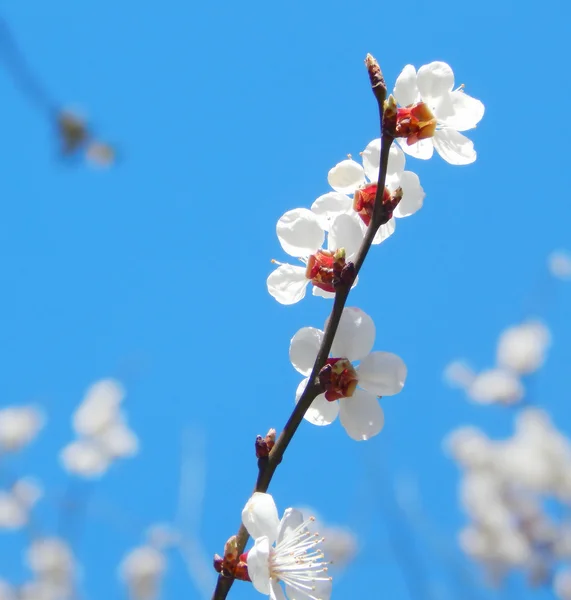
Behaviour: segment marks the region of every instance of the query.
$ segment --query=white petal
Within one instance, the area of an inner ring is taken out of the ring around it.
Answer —
[[[0,452],[15,452],[20,450],[33,440],[44,424],[44,418],[40,410],[33,406],[9,406],[0,410]]]
[[[103,475],[110,465],[109,458],[97,445],[92,442],[85,440],[80,440],[68,444],[62,451],[60,455],[60,459],[65,469],[71,473],[76,475],[90,478]]]
[[[471,140],[455,130],[450,128],[444,128],[436,131],[433,139],[435,148],[442,158],[451,164],[458,165],[464,165],[472,163],[476,160],[477,155]]]
[[[312,286],[312,294],[315,296],[324,298],[331,299],[335,297],[335,293],[326,291],[316,286]]]
[[[352,397],[340,399],[340,421],[350,437],[358,441],[366,440],[378,434],[382,429],[384,425],[384,413],[375,395],[363,390],[356,389]]]
[[[335,191],[343,193],[353,193],[359,187],[365,183],[365,176],[363,167],[350,158],[339,163],[328,172],[328,182]]]
[[[397,140],[404,153],[416,158],[426,160],[431,158],[435,149],[431,138],[421,140],[411,145],[407,145],[406,139],[398,138]]]
[[[288,600],[315,600],[316,598],[320,600],[329,600],[332,592],[332,579],[327,579],[323,580],[319,579],[311,582],[312,588],[306,592],[300,589],[297,589],[290,585],[286,584],[286,595]]]
[[[404,107],[415,103],[419,101],[420,94],[417,85],[417,75],[414,66],[409,64],[405,66],[403,70],[397,78],[394,89],[393,94],[398,104]]]
[[[321,330],[310,327],[304,327],[297,332],[291,339],[289,353],[290,360],[295,369],[304,376],[309,376],[311,372],[321,344],[323,339],[324,334]]]
[[[381,243],[391,236],[394,232],[396,227],[396,221],[394,217],[385,224],[381,226],[375,235],[372,244],[376,245]]]
[[[116,415],[120,404],[124,398],[125,392],[122,386],[118,381],[111,379],[107,379],[96,382],[88,389],[82,402],[74,414],[73,419],[73,425],[77,435],[90,436],[95,434],[103,429],[113,421]]]
[[[322,247],[325,238],[325,234],[316,215],[310,210],[303,208],[298,208],[286,212],[279,220],[276,227],[277,236],[281,245],[285,252],[295,257],[304,257],[312,254]]]
[[[242,523],[252,538],[256,539],[266,536],[271,544],[273,544],[277,537],[279,522],[280,522],[276,506],[272,496],[266,493],[255,492],[246,504],[242,512]]]
[[[317,198],[311,206],[311,210],[318,218],[320,225],[324,231],[329,231],[329,225],[334,218],[341,214],[346,214],[352,211],[352,200],[347,195],[337,192],[330,192]]]
[[[454,75],[452,70],[447,63],[436,61],[419,68],[417,76],[417,84],[423,101],[431,105],[452,90],[454,83]]]
[[[0,490],[0,531],[3,529],[18,529],[24,526],[28,520],[28,512],[14,496],[10,493]]]
[[[373,352],[363,359],[357,369],[358,373],[359,385],[368,391],[378,396],[390,396],[399,393],[404,386],[407,374],[407,367],[400,357],[394,354],[386,352]]]
[[[435,115],[440,123],[445,126],[450,127],[459,131],[465,131],[474,128],[484,115],[485,108],[482,102],[461,91],[454,91],[449,94],[445,102],[438,105],[435,110]]]
[[[254,547],[248,553],[247,560],[248,573],[256,590],[263,594],[269,595],[270,591],[270,569],[269,565],[270,557],[270,543],[267,537],[263,536],[255,539]]]
[[[373,346],[375,338],[375,326],[371,317],[359,308],[355,307],[346,307],[343,311],[335,337],[331,349],[331,356],[337,358],[346,358],[352,361],[357,361],[362,359],[369,354]],[[328,318],[325,326],[327,328]]]
[[[390,179],[401,176],[403,172],[405,167],[406,158],[401,148],[397,144],[392,144],[389,151],[389,156],[387,170],[387,179]]]
[[[395,217],[400,218],[412,215],[422,207],[425,196],[425,193],[420,183],[419,177],[414,173],[406,170],[402,175],[399,183],[403,191],[403,196],[393,213]]]
[[[518,377],[511,372],[496,368],[484,371],[476,375],[468,391],[468,395],[477,402],[485,404],[493,403],[497,402],[501,404],[510,405],[518,402],[523,398],[525,391],[523,386]]]
[[[321,426],[329,425],[336,419],[339,412],[339,403],[336,401],[330,402],[326,400],[324,394],[319,394],[313,401],[310,407],[306,412],[304,416],[305,419],[314,425]],[[305,378],[299,385],[296,391],[296,397],[295,402],[297,404],[310,378]]]
[[[360,217],[354,212],[351,214],[340,215],[332,222],[330,231],[328,235],[328,250],[335,250],[344,248],[346,252],[346,260],[349,261],[356,255],[362,243],[364,235]]]
[[[286,264],[281,265],[270,274],[267,280],[268,291],[280,304],[289,305],[296,303],[304,298],[309,281],[306,277],[306,268]]]
[[[287,508],[279,525],[276,545],[278,545],[286,538],[290,537],[293,531],[301,525],[304,521],[303,515],[299,510],[292,508]]]
[[[378,178],[378,172],[380,164],[380,153],[381,139],[377,138],[370,142],[362,153],[362,158],[364,170],[366,175],[370,181],[376,182]]]
[[[271,584],[269,596],[270,600],[288,600],[281,587],[278,581],[272,579]],[[290,598],[290,600],[295,600],[295,595]]]
[[[94,439],[103,451],[104,454],[111,458],[125,458],[135,456],[139,448],[138,438],[131,429],[130,430],[123,420],[119,419],[94,436]]]

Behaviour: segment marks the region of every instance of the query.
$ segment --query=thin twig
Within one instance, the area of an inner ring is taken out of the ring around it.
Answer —
[[[351,281],[340,284],[336,291],[333,308],[326,328],[322,342],[306,387],[269,455],[268,460],[261,464],[254,492],[266,492],[274,474],[286,450],[311,403],[323,391],[318,381],[318,376],[328,357],[352,285]],[[390,146],[393,140],[390,135],[385,135],[381,130],[380,164],[373,215],[354,263],[355,276],[359,273],[378,229],[386,220],[382,201],[385,185]],[[385,95],[380,88],[384,82],[376,61],[368,55],[366,62],[379,110],[381,129],[383,121]],[[220,575],[211,600],[225,600],[233,583],[234,579]],[[247,530],[241,525],[236,536],[239,554],[243,552],[249,537]]]

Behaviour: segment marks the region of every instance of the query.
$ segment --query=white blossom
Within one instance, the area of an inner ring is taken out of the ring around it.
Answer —
[[[524,397],[524,389],[523,385],[517,376],[510,371],[498,368],[494,368],[480,372],[475,377],[467,391],[470,398],[477,402],[484,404],[498,403],[509,405],[519,402]]]
[[[340,421],[350,437],[359,441],[371,438],[382,430],[384,423],[384,414],[377,397],[394,395],[402,391],[407,373],[406,365],[399,356],[386,352],[372,352],[375,336],[375,327],[371,317],[358,308],[346,307],[343,312],[331,349],[332,359],[341,359],[347,361],[346,369],[353,383],[348,396],[343,396],[344,390],[340,391],[339,400],[331,401],[326,398],[327,392],[318,395],[304,415],[305,419],[316,425],[329,425],[340,415]],[[306,327],[299,330],[290,341],[290,359],[295,369],[307,377],[299,385],[296,394],[297,403],[306,386],[324,335],[324,331],[311,327]],[[359,362],[358,366],[351,365],[355,362]]]
[[[11,406],[0,410],[0,454],[3,452],[17,452],[27,445],[34,439],[44,423],[44,419],[42,414],[38,408],[33,406]]]
[[[454,91],[454,74],[450,66],[443,62],[436,61],[420,67],[418,71],[410,64],[405,67],[397,79],[393,94],[398,103],[403,107],[410,107],[420,102],[426,103],[436,120],[436,129],[433,136],[408,145],[406,139],[396,138],[400,145],[407,154],[423,159],[430,159],[435,148],[442,158],[451,164],[462,165],[476,161],[476,153],[472,142],[460,132],[474,128],[484,115],[484,105],[464,92],[462,86]]]
[[[321,540],[317,534],[313,534],[307,529],[312,519],[304,520],[301,512],[292,508],[287,508],[280,522],[276,506],[271,495],[255,492],[242,510],[242,521],[248,532],[254,540],[254,545],[247,555],[248,573],[256,590],[274,600],[329,600],[331,593],[331,579],[327,574],[327,564],[323,560],[323,554],[317,547]],[[285,584],[285,595],[279,583]]]
[[[151,600],[157,597],[159,592],[161,582],[166,570],[166,560],[164,555],[161,551],[154,547],[149,545],[144,545],[135,548],[126,555],[119,568],[120,576],[128,588],[131,597],[135,600]]]
[[[26,525],[30,519],[30,514],[35,504],[42,496],[41,486],[31,479],[19,479],[13,484],[9,490],[0,490],[0,529],[18,529]]]
[[[555,277],[562,280],[571,280],[571,253],[564,250],[559,250],[551,253],[548,258],[548,267],[551,274]]]

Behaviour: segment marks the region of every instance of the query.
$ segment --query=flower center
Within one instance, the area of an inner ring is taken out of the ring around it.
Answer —
[[[353,208],[359,215],[366,226],[369,226],[373,213],[378,185],[375,183],[371,183],[355,191],[353,203]],[[384,209],[383,219],[381,224],[385,224],[392,218],[394,210],[402,198],[402,189],[398,188],[395,192],[391,193],[385,186],[382,201]]]
[[[433,136],[436,130],[437,120],[426,103],[421,102],[409,107],[403,108],[398,108],[397,113],[396,137],[405,137],[408,145],[414,144],[420,140],[429,138]]]
[[[326,575],[328,563],[323,561],[324,555],[317,546],[323,540],[317,533],[313,534],[308,530],[308,525],[315,519],[311,517],[296,528],[275,547],[270,550],[270,576],[283,582],[312,600],[320,600],[318,588],[320,582],[330,581],[330,577]]]
[[[357,386],[358,380],[357,373],[352,364],[347,358],[329,358],[319,374],[319,379],[324,391],[326,400],[333,401],[352,396]]]
[[[312,283],[315,286],[325,291],[335,293],[335,281],[340,277],[342,269],[345,265],[345,253],[344,249],[340,249],[334,252],[333,251],[320,249],[314,254],[309,257],[307,261],[306,276]]]

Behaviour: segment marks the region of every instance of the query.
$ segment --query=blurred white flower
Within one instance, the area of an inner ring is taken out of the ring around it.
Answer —
[[[493,459],[493,446],[489,439],[479,430],[473,427],[461,427],[454,431],[445,439],[444,444],[445,448],[458,463],[467,468],[475,468],[487,466]]]
[[[500,367],[511,370],[519,374],[529,374],[537,370],[544,364],[548,347],[550,343],[550,333],[546,326],[538,322],[528,322],[505,329],[499,337],[497,348],[497,362]]]
[[[27,550],[26,557],[28,566],[40,583],[46,586],[43,593],[48,594],[50,588],[57,597],[67,597],[73,588],[76,564],[72,550],[65,540],[54,536],[34,539]]]
[[[476,376],[474,372],[464,361],[457,360],[448,364],[445,369],[443,376],[446,383],[451,387],[468,388],[473,382]]]
[[[119,409],[125,394],[121,385],[114,380],[106,379],[93,384],[88,390],[82,402],[74,414],[73,425],[79,439],[68,444],[60,453],[60,459],[65,469],[78,476],[90,478],[102,476],[116,459],[131,457],[137,454],[139,446],[137,437],[127,424],[124,415]]]
[[[468,389],[468,395],[475,401],[484,404],[498,403],[507,405],[519,402],[524,397],[524,388],[518,377],[511,372],[503,369],[496,368],[480,372],[476,376]]]
[[[11,406],[0,410],[0,453],[5,452],[16,452],[20,450],[32,441],[44,424],[44,420],[42,412],[36,406]]]
[[[17,590],[11,585],[6,581],[0,578],[0,600],[18,600]]]
[[[558,250],[560,251],[555,251],[548,256],[548,267],[551,274],[558,279],[567,280],[571,280],[571,253],[564,250]]]
[[[29,521],[31,511],[36,502],[41,498],[42,494],[41,488],[37,483],[30,479],[20,479],[13,484],[12,488],[8,491],[4,490],[0,491],[0,529],[18,529],[26,525]]]
[[[151,600],[157,597],[159,592],[161,582],[166,569],[166,560],[163,554],[158,550],[152,546],[144,545],[135,548],[126,555],[119,567],[119,573],[121,578],[127,587],[130,595],[133,600]]]

